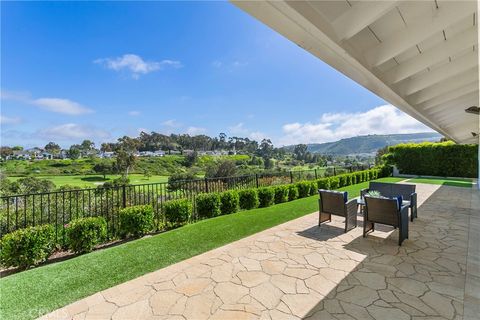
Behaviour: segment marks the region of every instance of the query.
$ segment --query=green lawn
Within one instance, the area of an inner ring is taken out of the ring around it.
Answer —
[[[51,176],[35,176],[38,178],[49,180],[53,182],[57,187],[65,185],[70,185],[80,187],[95,187],[104,182],[110,180],[121,177],[118,175],[106,175],[106,180],[103,179],[103,176],[99,175],[53,175]],[[168,176],[153,175],[148,178],[141,174],[129,174],[130,184],[156,183],[168,181]],[[19,179],[23,177],[10,177],[8,178],[14,181]]]
[[[434,184],[451,186],[462,187],[471,188],[472,186],[472,180],[467,178],[463,179],[464,178],[453,179],[455,178],[430,178],[418,177],[416,178],[408,179],[407,182],[416,183]]]
[[[202,221],[151,237],[144,238],[121,245],[84,255],[65,261],[36,268],[0,279],[0,291],[2,295],[0,307],[0,319],[31,319],[94,293],[191,257],[307,214],[317,210],[318,196],[310,197],[270,207],[245,211]],[[358,196],[360,189],[367,187],[369,182],[342,188],[349,193],[350,198]],[[398,178],[384,178],[379,181],[394,182],[402,180]]]

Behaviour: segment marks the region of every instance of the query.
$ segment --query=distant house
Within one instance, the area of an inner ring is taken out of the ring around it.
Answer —
[[[52,160],[54,158],[53,154],[46,152],[44,152],[40,155],[38,156],[41,156],[41,159]]]
[[[102,158],[110,158],[114,157],[115,153],[113,152],[103,152],[99,154],[99,157]]]
[[[165,156],[165,152],[161,150],[158,150],[153,152],[153,156],[157,157],[161,157]]]

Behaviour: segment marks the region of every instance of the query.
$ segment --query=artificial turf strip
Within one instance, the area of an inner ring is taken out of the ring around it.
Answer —
[[[472,180],[470,179],[465,179],[443,178],[430,178],[416,177],[418,178],[413,178],[408,180],[407,182],[414,183],[419,183],[432,184],[443,185],[461,187],[472,188]]]
[[[154,236],[141,239],[81,256],[61,262],[43,266],[9,276],[0,280],[0,319],[32,319],[90,295],[108,288],[229,243],[280,224],[300,217],[318,210],[318,195],[273,206],[246,211],[205,220]],[[368,186],[367,182],[340,189],[349,192],[349,198],[358,196],[359,190]],[[387,178],[379,181],[395,182],[400,180]]]

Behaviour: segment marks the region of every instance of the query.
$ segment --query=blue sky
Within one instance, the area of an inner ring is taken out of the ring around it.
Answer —
[[[221,132],[258,139],[269,136],[276,145],[295,143],[331,141],[350,136],[373,133],[400,133],[426,131],[426,127],[388,104],[228,2],[16,2],[1,2],[1,145],[18,144],[32,146],[54,141],[65,147],[89,137],[97,142],[114,140],[121,135],[137,135],[140,130],[148,131],[217,135]]]

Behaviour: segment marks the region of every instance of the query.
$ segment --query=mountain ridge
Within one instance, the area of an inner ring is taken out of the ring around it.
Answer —
[[[332,142],[320,143],[313,143],[307,144],[307,149],[309,152],[333,155],[343,155],[366,154],[375,154],[377,150],[386,146],[396,145],[400,143],[433,141],[437,141],[441,139],[442,135],[436,132],[422,132],[418,133],[400,134],[370,135],[358,136],[347,138]],[[293,151],[295,145],[284,146],[285,150]]]

